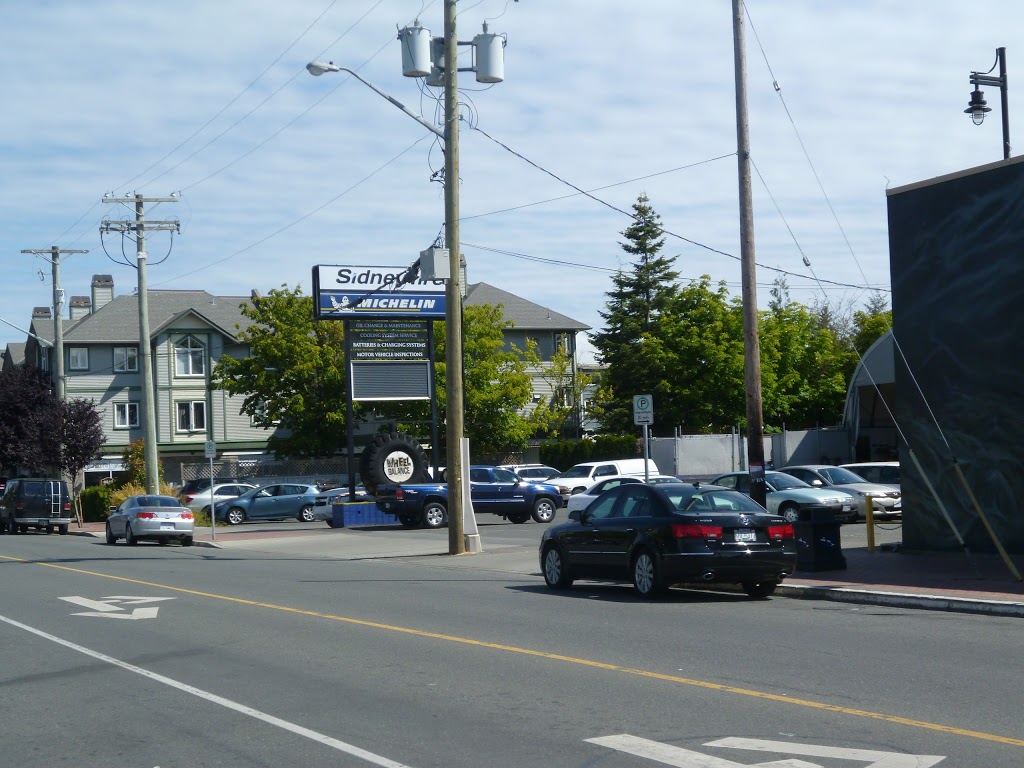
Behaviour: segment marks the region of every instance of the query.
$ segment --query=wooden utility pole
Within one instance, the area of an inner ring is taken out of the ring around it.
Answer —
[[[742,299],[744,324],[745,373],[748,472],[751,480],[751,497],[764,507],[766,501],[766,491],[764,471],[763,420],[756,278],[751,181],[749,129],[747,111],[746,70],[743,5],[741,0],[732,0],[733,16],[739,198],[741,252]]]
[[[66,391],[62,314],[64,292],[61,286],[60,269],[60,255],[65,254],[86,254],[89,250],[77,249],[61,249],[56,246],[46,249],[23,249],[21,253],[37,255],[48,255],[52,268],[54,343],[54,371],[57,397],[61,401],[65,401]]]
[[[151,357],[151,344],[148,311],[148,298],[146,277],[145,231],[180,231],[179,221],[144,221],[144,203],[177,202],[177,197],[147,198],[137,192],[133,197],[116,198],[111,196],[104,196],[102,203],[135,203],[135,220],[105,221],[101,224],[101,232],[136,232],[137,250],[139,321],[140,330],[139,341],[139,363],[142,375],[144,422],[144,452],[146,471],[146,494],[159,494],[159,473],[157,429]]]

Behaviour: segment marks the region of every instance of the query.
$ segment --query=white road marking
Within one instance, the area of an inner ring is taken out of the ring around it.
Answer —
[[[140,675],[154,681],[295,734],[384,768],[411,768],[406,765],[375,754],[355,746],[242,704],[117,659],[42,631],[7,617],[0,615],[0,621],[92,658]]]
[[[866,768],[929,768],[944,760],[943,756],[905,754],[754,739],[736,738],[727,738],[703,744],[712,747],[720,747],[786,754],[843,759],[864,762]],[[745,764],[626,734],[588,739],[584,741],[679,768],[822,768],[818,764],[792,759],[753,764]]]
[[[66,596],[59,599],[84,607],[91,608],[92,612],[80,612],[71,615],[119,619],[135,620],[155,618],[158,614],[158,607],[144,607],[136,608],[130,613],[124,613],[124,608],[119,603],[126,605],[134,605],[176,599],[168,597],[110,596],[99,600],[95,600],[79,596]]]

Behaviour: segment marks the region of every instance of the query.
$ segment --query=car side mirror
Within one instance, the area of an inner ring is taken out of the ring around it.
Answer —
[[[577,509],[571,510],[568,515],[568,518],[575,521],[582,522],[581,518],[582,516],[582,511]]]

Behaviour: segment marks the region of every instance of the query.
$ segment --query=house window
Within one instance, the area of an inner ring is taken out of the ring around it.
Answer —
[[[205,431],[206,427],[205,418],[205,413],[206,403],[202,400],[196,401],[177,402],[177,427],[178,431],[188,432]]]
[[[89,370],[89,364],[88,348],[82,347],[71,347],[68,349],[69,361],[69,366],[70,370]]]
[[[115,428],[123,429],[135,427],[139,427],[139,408],[138,403],[131,402],[125,403],[114,403],[114,424]]]
[[[114,372],[138,372],[138,349],[135,347],[114,347],[113,352]]]
[[[205,375],[205,347],[196,339],[190,336],[185,338],[175,346],[175,375],[181,377],[201,376]]]

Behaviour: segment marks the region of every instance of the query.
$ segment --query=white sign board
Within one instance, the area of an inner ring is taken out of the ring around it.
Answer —
[[[633,419],[635,425],[650,425],[654,423],[653,402],[653,396],[644,394],[646,395],[635,395],[633,398]]]
[[[205,451],[204,458],[209,459],[216,458],[216,445],[215,441],[205,441]]]

